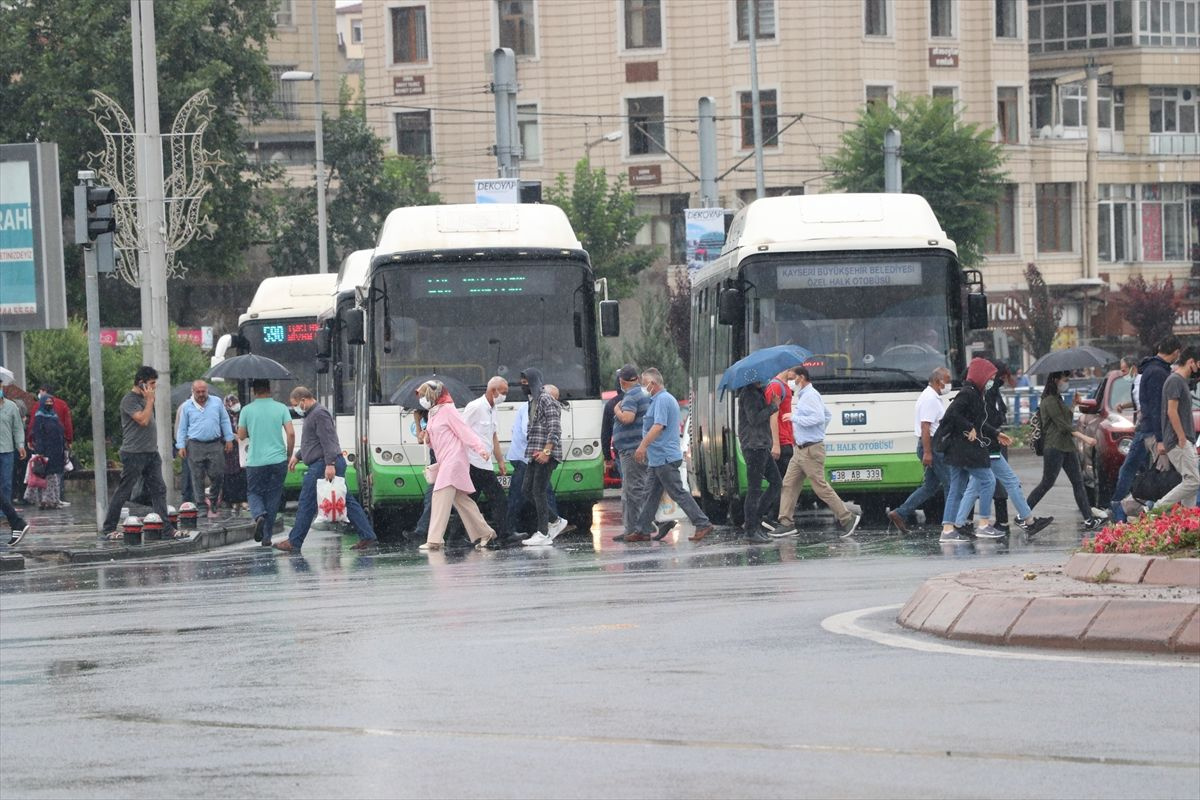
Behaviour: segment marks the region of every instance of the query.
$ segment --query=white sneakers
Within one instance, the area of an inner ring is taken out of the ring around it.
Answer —
[[[565,530],[568,524],[567,519],[559,517],[553,522],[548,525],[548,535],[550,540],[552,541]]]
[[[549,536],[540,532],[535,532],[532,536],[522,541],[522,546],[550,546],[554,540]],[[551,530],[553,530],[553,526],[551,526]]]

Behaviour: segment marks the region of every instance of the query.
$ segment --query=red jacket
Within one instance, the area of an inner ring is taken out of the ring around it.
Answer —
[[[73,441],[73,425],[71,412],[67,402],[56,396],[53,400],[54,410],[59,419],[62,424],[65,436],[65,441],[69,446]],[[31,408],[28,415],[26,436],[27,440],[31,438],[37,407]]]

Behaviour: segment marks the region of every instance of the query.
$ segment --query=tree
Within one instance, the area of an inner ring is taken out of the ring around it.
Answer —
[[[1019,334],[1022,341],[1036,358],[1050,352],[1062,315],[1062,309],[1054,302],[1049,289],[1039,268],[1033,263],[1029,263],[1025,271],[1025,278],[1029,291],[1029,303],[1024,317],[1020,322]]]
[[[242,140],[242,112],[256,122],[272,112],[268,104],[251,100],[272,96],[273,82],[266,58],[266,42],[273,32],[272,3],[255,0],[160,0],[154,4],[157,45],[160,127],[166,132],[184,101],[202,89],[210,89],[217,110],[204,138],[205,149],[217,151],[222,162],[201,210],[213,223],[213,238],[187,247],[180,258],[195,273],[221,275],[239,271],[250,245],[263,238],[263,221],[253,193],[275,171],[250,162]],[[25,0],[3,4],[0,46],[0,142],[49,141],[59,144],[64,216],[70,216],[75,172],[89,166],[88,153],[102,151],[104,139],[88,112],[93,88],[115,98],[133,118],[132,47],[129,4],[110,0]],[[81,259],[69,253],[67,274],[71,307],[83,306]],[[111,301],[136,308],[128,291]]]
[[[666,327],[681,362],[686,370],[690,369],[691,330],[691,285],[688,273],[683,269],[674,271],[667,281],[667,308]]]
[[[1141,274],[1132,277],[1121,286],[1115,301],[1121,306],[1125,318],[1136,330],[1139,341],[1146,350],[1154,352],[1159,342],[1172,332],[1174,323],[1182,304],[1176,293],[1171,275],[1162,281],[1148,282]]]
[[[1004,178],[1002,146],[991,139],[993,129],[961,122],[952,100],[902,95],[894,108],[885,103],[872,103],[863,109],[855,126],[843,133],[839,151],[823,160],[824,166],[835,173],[828,183],[834,189],[857,192],[882,192],[884,187],[883,139],[888,127],[899,129],[902,141],[902,190],[925,197],[948,235],[956,242],[961,263],[971,267],[983,261],[983,246],[994,224],[993,208],[1002,195]]]
[[[396,207],[441,203],[439,195],[430,190],[430,162],[425,159],[386,155],[385,140],[375,135],[367,125],[364,109],[351,107],[343,101],[340,117],[324,116],[324,137],[328,187],[326,204],[330,262],[335,265],[352,251],[373,248],[386,215]],[[278,235],[269,250],[276,274],[290,274],[314,272],[318,263],[318,236],[315,187],[310,185],[300,193],[289,190],[278,221]]]
[[[636,195],[625,187],[625,176],[620,176],[610,184],[604,168],[591,169],[589,159],[585,158],[576,163],[573,184],[568,187],[565,173],[559,173],[553,186],[545,192],[545,201],[563,208],[590,259],[597,278],[607,278],[611,295],[619,298],[630,294],[636,286],[635,276],[652,263],[658,255],[658,248],[635,245],[635,238],[648,219],[636,213]]]
[[[665,329],[668,312],[668,302],[659,294],[651,294],[643,300],[639,338],[636,343],[624,345],[622,352],[624,363],[632,363],[643,369],[655,366],[663,375],[665,387],[677,398],[686,398],[688,391],[688,377],[686,369]]]

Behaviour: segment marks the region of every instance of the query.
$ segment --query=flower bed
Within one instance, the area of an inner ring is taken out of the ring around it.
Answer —
[[[1127,522],[1108,525],[1093,539],[1084,539],[1082,548],[1084,552],[1103,553],[1164,554],[1196,557],[1200,555],[1200,508],[1176,505],[1171,508],[1152,511]]]

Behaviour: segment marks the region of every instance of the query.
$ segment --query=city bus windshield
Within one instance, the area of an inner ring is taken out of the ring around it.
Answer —
[[[951,357],[962,345],[952,337],[952,312],[958,287],[949,278],[957,264],[949,256],[898,252],[842,254],[818,253],[785,255],[757,260],[745,266],[744,275],[750,283],[749,351],[778,344],[796,344],[814,353],[807,366],[816,385],[841,392],[923,387],[934,367],[950,365]]]
[[[240,331],[249,343],[249,352],[270,358],[285,366],[296,378],[291,387],[303,385],[315,390],[316,374],[314,335],[320,324],[314,319],[293,319],[254,320],[243,324]]]
[[[511,399],[523,398],[518,385],[520,372],[529,366],[541,369],[546,382],[558,386],[562,400],[596,396],[593,315],[590,308],[589,275],[580,262],[495,261],[458,264],[399,264],[381,269],[372,283],[372,402],[392,402],[392,394],[405,379],[434,373],[460,382],[480,394],[491,376],[498,375],[509,379]],[[584,346],[576,346],[576,319]]]

